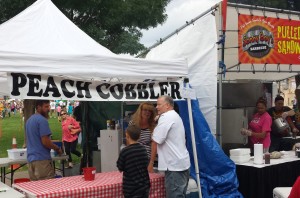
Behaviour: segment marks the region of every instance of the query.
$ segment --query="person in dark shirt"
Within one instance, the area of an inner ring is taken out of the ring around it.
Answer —
[[[294,142],[287,141],[282,137],[287,137],[291,136],[290,131],[294,133],[298,133],[299,131],[295,126],[288,112],[292,111],[291,110],[288,106],[284,106],[284,99],[282,96],[278,95],[275,99],[275,106],[270,108],[268,112],[272,119],[273,123],[272,122],[271,133],[271,144],[269,150],[269,152],[285,150],[291,150],[294,143]],[[281,131],[277,128],[275,123],[274,120],[281,117],[285,119],[288,124],[290,128],[291,129],[286,129]]]
[[[132,125],[127,128],[126,133],[126,138],[127,146],[121,151],[117,162],[117,166],[119,171],[123,172],[123,193],[125,198],[148,198],[149,194],[150,186],[150,181],[149,174],[147,169],[149,160],[148,159],[146,148],[142,145],[137,142],[140,137],[140,128],[134,125]]]

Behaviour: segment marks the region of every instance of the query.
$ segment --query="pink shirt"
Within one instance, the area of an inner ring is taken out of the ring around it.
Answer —
[[[250,139],[252,144],[261,143],[262,143],[264,148],[268,148],[269,147],[271,142],[270,138],[270,134],[272,122],[272,119],[268,113],[269,112],[266,112],[261,115],[257,113],[255,114],[254,115],[250,123],[249,124],[249,129],[253,130],[252,131],[257,133],[266,132],[266,136],[264,139],[258,138],[251,136]]]
[[[67,142],[71,142],[75,141],[78,137],[78,134],[71,134],[71,130],[69,130],[68,126],[71,125],[73,125],[73,128],[76,129],[80,128],[80,126],[78,122],[73,118],[71,117],[67,117],[66,120],[62,121],[62,140]]]
[[[59,114],[61,112],[61,108],[62,107],[58,106],[57,105],[56,110]]]

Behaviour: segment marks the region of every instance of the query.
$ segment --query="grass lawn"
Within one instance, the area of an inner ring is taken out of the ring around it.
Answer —
[[[15,116],[12,113],[11,117],[6,117],[3,119],[0,118],[0,130],[2,130],[2,136],[0,139],[0,157],[8,157],[7,150],[12,148],[12,138],[16,136],[17,142],[17,144],[18,148],[22,148],[22,147],[24,143],[24,123],[22,118],[18,112]],[[55,140],[61,140],[62,134],[61,124],[58,120],[57,118],[50,118],[49,120],[49,124],[52,134],[52,139]],[[79,161],[78,157],[74,155],[72,155],[73,161],[74,163],[78,163]],[[77,148],[81,153],[81,151],[80,144]]]

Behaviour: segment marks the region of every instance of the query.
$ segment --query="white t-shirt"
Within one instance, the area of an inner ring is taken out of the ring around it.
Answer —
[[[50,106],[51,110],[55,110],[56,103],[54,102],[50,102]]]
[[[160,117],[158,123],[154,130],[152,138],[157,144],[157,150],[159,159],[158,162],[158,170],[164,171],[168,170],[173,171],[182,171],[187,170],[190,166],[190,161],[189,154],[186,148],[185,131],[182,120],[178,114],[173,110],[163,113]]]

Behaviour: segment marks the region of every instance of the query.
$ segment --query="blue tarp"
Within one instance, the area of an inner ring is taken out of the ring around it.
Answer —
[[[200,110],[198,100],[192,100],[192,107],[194,127],[198,161],[200,173],[200,179],[202,195],[205,198],[242,198],[243,196],[239,193],[238,188],[239,183],[236,174],[236,167],[234,163],[228,157],[224,152],[216,140],[213,136],[207,123],[203,115]],[[187,148],[189,152],[191,161],[191,175],[197,182],[196,177],[192,145],[189,121],[188,109],[186,101],[177,101],[176,103],[178,106],[180,115],[184,123],[186,134]]]

